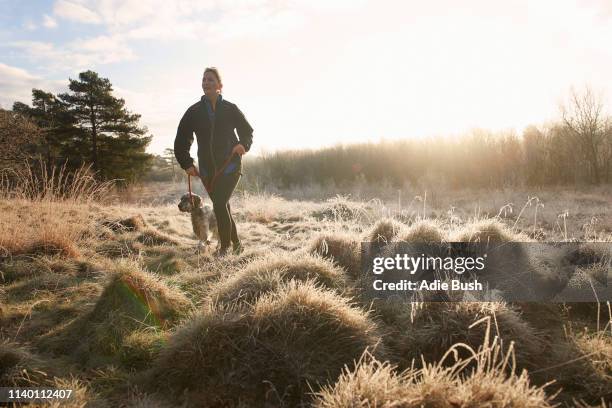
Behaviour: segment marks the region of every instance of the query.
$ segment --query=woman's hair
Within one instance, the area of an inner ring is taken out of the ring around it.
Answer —
[[[223,86],[222,80],[218,68],[214,67],[207,67],[206,69],[205,67],[204,74],[207,74],[205,73],[210,72],[214,74],[221,87]]]

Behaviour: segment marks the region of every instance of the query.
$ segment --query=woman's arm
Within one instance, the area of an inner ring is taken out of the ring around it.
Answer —
[[[248,152],[252,144],[252,138],[253,129],[249,123],[240,109],[235,105],[234,119],[235,119],[236,128],[239,140],[239,144],[243,145],[246,152]]]
[[[193,166],[194,166],[194,161],[190,154],[190,149],[193,142],[193,127],[191,121],[191,109],[188,109],[183,116],[178,126],[177,133],[174,143],[174,153],[178,163],[185,170]]]

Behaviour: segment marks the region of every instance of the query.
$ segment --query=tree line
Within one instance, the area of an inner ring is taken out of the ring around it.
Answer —
[[[295,150],[263,155],[245,163],[245,181],[264,187],[288,188],[316,184],[326,185],[330,183],[340,186],[358,182],[373,184],[385,181],[398,188],[406,184],[426,186],[433,183],[451,188],[480,187],[495,188],[510,186],[535,186],[601,184],[612,182],[612,118],[604,113],[603,99],[590,89],[580,91],[572,90],[569,99],[561,108],[560,118],[553,123],[527,127],[521,135],[511,131],[493,132],[485,130],[474,130],[460,137],[441,137],[424,140],[407,140],[337,146],[315,150]]]
[[[442,137],[425,140],[411,140],[338,146],[314,150],[283,151],[247,159],[244,183],[286,188],[312,184],[328,184],[345,185],[356,182],[379,183],[384,180],[397,187],[407,184],[441,183],[451,188],[477,187],[532,186],[612,183],[612,118],[605,113],[603,100],[590,89],[579,91],[572,90],[569,99],[561,108],[560,118],[556,122],[526,128],[523,133],[475,130],[460,137]],[[15,101],[12,111],[0,111],[0,168],[15,168],[27,158],[41,154],[47,172],[62,165],[72,170],[90,164],[100,179],[119,179],[127,183],[137,181],[184,181],[185,175],[176,160],[172,149],[166,149],[161,156],[144,152],[153,137],[139,124],[140,116],[127,110],[124,99],[113,97],[111,81],[90,70],[79,74],[78,79],[69,79],[68,92],[56,95],[39,89],[32,89],[32,106]]]
[[[124,99],[115,97],[110,79],[100,77],[96,72],[89,70],[79,74],[78,79],[69,79],[68,92],[56,94],[39,89],[33,89],[31,105],[18,101],[14,103],[11,111],[0,111],[0,149],[7,153],[0,158],[0,164],[20,165],[16,160],[39,155],[42,159],[42,164],[50,174],[53,168],[64,166],[69,171],[73,171],[85,165],[90,165],[98,178],[106,180],[117,179],[126,183],[138,180],[150,169],[154,157],[145,151],[153,136],[147,134],[147,128],[139,123],[141,115],[133,113],[126,108]]]

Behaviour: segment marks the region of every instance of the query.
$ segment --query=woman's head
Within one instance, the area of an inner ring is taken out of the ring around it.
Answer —
[[[207,67],[204,71],[202,82],[202,88],[205,94],[208,95],[219,93],[221,92],[223,84],[222,83],[221,76],[218,69],[215,67]]]

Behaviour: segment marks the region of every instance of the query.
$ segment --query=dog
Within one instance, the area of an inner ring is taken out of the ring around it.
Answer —
[[[194,233],[199,240],[199,247],[202,248],[208,246],[211,242],[212,235],[218,235],[216,218],[212,208],[210,205],[203,205],[203,200],[199,195],[191,194],[193,201],[193,207],[190,198],[190,194],[188,193],[181,197],[178,207],[180,212],[189,212],[191,216],[192,225]]]

